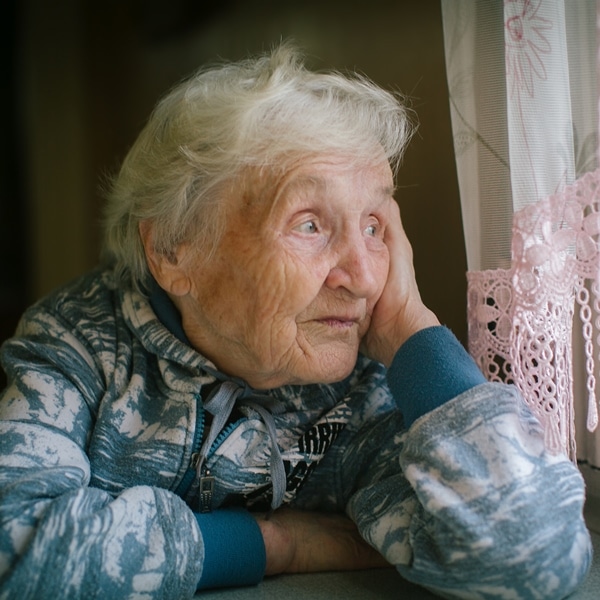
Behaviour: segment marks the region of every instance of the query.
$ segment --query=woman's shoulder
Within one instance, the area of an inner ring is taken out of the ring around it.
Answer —
[[[73,325],[80,324],[88,319],[95,321],[95,326],[99,325],[98,318],[107,314],[115,315],[115,310],[119,303],[119,292],[115,284],[111,269],[96,268],[60,286],[43,297],[26,310],[23,319],[28,320],[45,313],[53,315]]]
[[[86,394],[88,399],[100,397],[112,375],[120,347],[130,347],[130,341],[120,313],[118,291],[114,285],[109,271],[97,269],[77,278],[51,292],[27,309],[21,318],[14,336],[3,343],[1,351],[2,364],[10,378],[21,377],[24,369],[31,377],[46,381],[63,379],[78,382],[78,389]]]
[[[121,303],[121,293],[114,283],[114,279],[110,270],[97,268],[57,288],[36,302],[25,311],[19,323],[13,340],[20,343],[61,345],[79,349],[91,355],[96,355],[114,352],[116,340],[127,335],[123,322]]]

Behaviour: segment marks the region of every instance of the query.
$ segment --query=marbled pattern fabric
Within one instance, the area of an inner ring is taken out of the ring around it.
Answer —
[[[224,377],[207,361],[164,328],[143,296],[114,289],[110,272],[98,271],[76,281],[26,312],[16,336],[2,347],[2,360],[10,382],[0,401],[0,598],[191,598],[202,571],[204,552],[202,533],[186,500],[193,479],[191,464],[202,440],[205,423],[202,401]],[[280,408],[273,416],[287,478],[285,501],[307,509],[346,510],[366,537],[408,578],[453,598],[562,598],[579,584],[590,563],[590,541],[581,516],[584,491],[581,476],[566,458],[546,453],[540,428],[512,388],[496,384],[480,385],[421,418],[406,432],[396,401],[390,397],[382,366],[360,358],[354,373],[339,384],[286,387],[269,392]],[[268,505],[270,493],[270,437],[263,421],[253,409],[241,406],[211,451],[207,463],[215,478],[214,507],[231,504]]]

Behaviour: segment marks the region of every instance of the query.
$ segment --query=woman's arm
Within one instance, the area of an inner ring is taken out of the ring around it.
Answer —
[[[92,477],[87,449],[95,424],[104,382],[84,341],[74,338],[73,328],[48,312],[38,309],[25,318],[19,336],[3,345],[2,357],[9,384],[0,397],[0,595],[28,598],[94,597],[100,587],[106,597],[125,597],[131,595],[163,596],[168,592],[180,598],[192,596],[202,569],[203,549],[201,534],[193,514],[181,499],[168,491],[148,486],[134,486],[115,495],[89,485]]]
[[[362,538],[354,522],[344,515],[281,508],[267,517],[263,515],[255,515],[264,539],[267,560],[266,575],[273,575],[283,573],[301,573],[327,571],[354,570],[385,567],[391,566],[379,553]]]
[[[585,488],[577,468],[564,456],[556,456],[545,450],[541,428],[515,387],[488,383],[455,337],[444,327],[436,326],[436,319],[420,300],[412,268],[410,246],[401,227],[399,213],[394,208],[386,236],[391,259],[388,284],[374,312],[371,327],[363,343],[364,352],[388,366],[388,383],[409,431],[399,437],[392,431],[380,432],[379,458],[373,459],[373,480],[355,493],[347,508],[361,532],[407,579],[440,592],[447,597],[518,598],[562,598],[572,592],[583,579],[591,561],[591,544],[582,515]]]

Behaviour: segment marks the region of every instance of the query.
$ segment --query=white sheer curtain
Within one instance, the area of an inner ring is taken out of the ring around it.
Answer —
[[[469,273],[469,349],[489,378],[514,382],[543,422],[548,446],[600,468],[600,435],[596,394],[600,348],[600,174],[598,167],[598,127],[599,115],[597,9],[596,0],[442,0],[447,72]]]

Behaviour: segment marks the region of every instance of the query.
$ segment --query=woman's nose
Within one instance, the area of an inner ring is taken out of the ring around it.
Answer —
[[[378,270],[373,262],[377,259],[369,250],[362,236],[354,236],[350,239],[346,239],[342,245],[341,243],[336,254],[336,260],[327,277],[326,284],[332,289],[344,288],[354,296],[368,298],[379,290]]]

